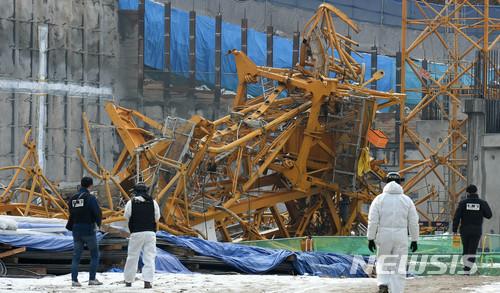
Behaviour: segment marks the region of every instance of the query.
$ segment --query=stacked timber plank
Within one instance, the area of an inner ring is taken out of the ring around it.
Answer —
[[[27,250],[23,247],[14,247],[8,244],[0,244],[0,260],[4,263],[7,270],[7,275],[61,275],[70,273],[73,254],[72,250],[56,252]],[[177,257],[182,264],[192,272],[215,274],[243,273],[237,269],[229,266],[222,261],[214,257],[198,255],[195,251],[161,239],[157,239],[157,247]],[[100,258],[98,272],[104,272],[114,269],[123,269],[127,257],[128,239],[113,233],[109,233],[99,242]],[[292,265],[293,256],[268,273],[273,274],[298,274]],[[80,271],[89,271],[90,255],[89,251],[85,249],[82,255],[80,266]]]

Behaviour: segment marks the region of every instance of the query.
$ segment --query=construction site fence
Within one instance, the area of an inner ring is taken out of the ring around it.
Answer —
[[[418,250],[413,253],[408,251],[408,267],[412,274],[421,276],[434,275],[458,275],[463,274],[462,253],[462,246],[453,247],[453,235],[420,235],[418,242]],[[255,246],[276,249],[283,249],[300,252],[301,251],[309,251],[328,252],[352,255],[370,255],[374,256],[376,252],[371,252],[368,248],[368,239],[364,236],[313,236],[311,237],[294,238],[236,242],[238,244]],[[480,247],[477,253],[477,257],[476,261],[480,274],[487,276],[500,276],[500,234],[486,234],[481,240]]]
[[[284,249],[294,251],[310,251],[329,252],[353,255],[371,255],[376,254],[368,249],[368,239],[364,236],[314,236],[306,237],[266,240],[248,241],[237,242],[237,244],[248,245],[276,249]],[[453,239],[452,235],[420,235],[418,242],[418,251],[414,254],[427,255],[451,255],[462,254],[462,246],[456,247],[452,245]],[[486,234],[481,241],[479,254],[490,255],[500,254],[500,234]]]

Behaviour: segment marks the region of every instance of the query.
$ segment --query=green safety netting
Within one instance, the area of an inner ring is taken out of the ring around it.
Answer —
[[[462,246],[455,248],[452,244],[453,235],[420,235],[418,243],[418,250],[414,254],[409,251],[408,268],[413,274],[422,276],[431,275],[448,275],[463,274],[462,255]],[[313,250],[321,252],[330,252],[353,255],[374,255],[368,248],[368,242],[365,236],[313,236],[311,238],[313,245]],[[480,247],[486,247],[478,252],[477,263],[482,275],[493,276],[500,276],[500,268],[498,264],[500,261],[500,234],[488,234],[481,239]],[[290,238],[288,239],[282,239],[251,241],[238,242],[238,244],[249,245],[277,249],[283,249],[295,251],[301,251],[307,239],[303,238]]]
[[[312,236],[314,251],[329,252],[340,253],[344,254],[357,255],[368,255],[373,254],[368,248],[368,242],[365,236]]]
[[[367,246],[368,242],[365,236],[312,236],[313,246],[313,251],[330,252],[354,255],[369,255],[374,253],[370,252]],[[462,246],[455,248],[452,244],[452,235],[420,235],[418,242],[418,251],[414,254],[462,254]],[[295,251],[302,251],[301,241],[304,239],[301,238],[289,238],[285,239],[262,240],[252,241],[246,241],[238,242],[238,244],[249,245],[269,248],[290,250]],[[500,252],[500,234],[487,234],[479,245],[482,247],[484,241],[485,252]]]
[[[366,237],[360,236],[312,236],[315,251],[331,252],[349,254],[360,254],[364,255],[373,254],[367,247],[368,243]],[[423,235],[419,237],[418,246],[418,253],[424,254],[428,253],[435,254],[437,253],[442,254],[447,254],[462,253],[462,247],[456,248],[452,246],[452,235]]]
[[[462,254],[462,246],[457,248],[453,247],[452,242],[452,235],[420,235],[418,243],[418,254],[425,254],[427,253],[432,254]]]
[[[264,240],[247,241],[235,242],[235,244],[240,244],[245,245],[262,247],[266,248],[279,249],[294,251],[298,251],[298,252],[302,251],[301,246],[301,238],[286,238],[282,239]]]

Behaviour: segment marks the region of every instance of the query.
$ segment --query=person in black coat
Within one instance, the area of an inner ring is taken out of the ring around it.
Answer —
[[[479,198],[477,192],[478,188],[474,185],[469,185],[466,190],[467,196],[465,199],[461,200],[454,215],[452,230],[453,232],[453,237],[457,235],[458,228],[460,223],[460,232],[462,241],[463,251],[464,275],[470,275],[470,271],[475,262],[477,249],[482,233],[482,228],[483,218],[490,219],[492,216],[492,212],[487,202]]]
[[[71,197],[68,203],[70,215],[67,228],[72,230],[74,246],[74,253],[71,267],[72,281],[72,286],[77,287],[82,287],[78,280],[78,276],[79,266],[84,248],[85,244],[90,251],[91,259],[89,269],[89,285],[102,285],[103,283],[96,279],[96,273],[98,268],[100,255],[96,232],[101,225],[102,221],[102,212],[96,197],[89,192],[93,186],[93,180],[89,177],[82,177],[80,187],[77,193]]]

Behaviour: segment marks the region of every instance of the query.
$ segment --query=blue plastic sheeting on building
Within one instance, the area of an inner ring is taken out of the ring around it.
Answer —
[[[159,70],[164,70],[164,6],[153,1],[145,0],[145,57],[144,61],[146,65]],[[211,84],[215,83],[215,20],[204,16],[196,15],[196,79]],[[171,9],[171,72],[189,78],[189,13],[175,9]],[[248,29],[248,56],[257,66],[265,66],[267,62],[267,34]],[[273,41],[274,52],[273,57],[273,67],[280,68],[292,68],[293,44],[291,40],[274,36]],[[233,25],[222,21],[221,48],[222,53],[241,48],[241,26]],[[222,74],[221,83],[222,87],[234,91],[238,88],[238,82],[236,64],[233,56],[223,54],[221,58],[221,70]],[[395,63],[393,58],[378,55],[378,69],[385,70],[386,76],[377,82],[377,89],[381,91],[389,91],[395,83],[395,76],[392,69]],[[361,58],[353,53],[353,57],[356,61],[366,63],[365,81],[370,78],[371,54],[361,53]],[[247,91],[249,95],[257,96],[262,94],[262,88],[260,84],[250,84]]]
[[[201,255],[214,257],[233,267],[238,269],[246,273],[259,274],[267,272],[271,270],[291,255],[296,255],[296,259],[293,264],[299,273],[304,275],[328,276],[333,277],[367,277],[363,271],[361,265],[357,265],[351,273],[351,267],[354,260],[354,256],[331,253],[313,252],[295,252],[284,250],[277,250],[253,246],[248,246],[210,241],[200,239],[187,236],[174,236],[163,231],[159,231],[156,236],[170,242],[192,249]],[[356,256],[363,258],[363,264],[369,262],[367,258]]]
[[[402,27],[402,0],[325,0],[310,0],[306,1],[300,0],[254,0],[257,2],[268,2],[275,6],[284,7],[288,9],[297,9],[305,11],[313,12],[317,11],[319,5],[325,2],[332,5],[346,15],[352,20],[356,22],[365,22],[383,26]],[[444,9],[444,5],[430,4],[431,8],[421,3],[420,7],[412,1],[407,1],[407,15],[408,19],[424,19],[426,16],[432,19],[436,17],[436,13],[432,10],[439,12]],[[481,14],[484,9],[482,5],[477,5],[473,8],[469,6],[462,7],[460,11],[461,17],[469,19],[470,24],[476,22],[477,18],[482,18]],[[138,0],[119,0],[119,8],[125,10],[138,10]],[[490,5],[490,10],[489,15],[500,15],[500,6],[496,5]],[[410,24],[409,27],[415,29],[423,26]],[[482,34],[481,29],[475,29],[474,33]]]
[[[119,0],[119,9],[124,10],[138,10],[139,2],[138,0]]]
[[[153,1],[145,0],[145,57],[144,61],[146,65],[159,70],[164,70],[164,6]],[[215,19],[196,15],[196,58],[195,71],[197,80],[213,85],[215,81]],[[185,77],[189,77],[189,13],[175,9],[171,9],[171,73]],[[365,21],[371,19],[369,13],[377,15],[383,11],[383,22],[387,21],[387,15],[394,15],[399,27],[401,23],[401,0],[385,0],[381,1],[365,0],[356,1],[338,0],[333,5],[350,17],[354,15]],[[248,30],[248,56],[257,66],[264,66],[267,62],[266,58],[267,38],[266,34],[252,30]],[[377,82],[377,90],[385,92],[396,89],[396,58],[378,55],[378,70],[383,69],[386,75]],[[293,45],[291,40],[274,36],[273,68],[290,68],[292,64]],[[238,84],[236,65],[233,55],[221,55],[222,88],[236,91]],[[222,44],[221,51],[225,53],[233,49],[241,49],[241,26],[233,25],[222,21]],[[273,4],[288,7],[315,11],[322,1],[270,0]],[[422,89],[421,81],[407,64],[405,81],[406,89]],[[365,63],[365,81],[371,77],[371,54],[361,53],[362,58],[353,53],[353,57],[356,61]],[[408,91],[406,105],[416,105],[422,98],[422,94],[414,91]],[[262,84],[249,84],[247,92],[254,97],[262,94]],[[409,4],[409,17],[422,18],[422,13],[416,7],[414,3]],[[120,0],[120,7],[130,7],[136,9],[137,0]],[[470,78],[463,76],[462,81],[466,84],[470,84]],[[500,7],[490,7],[491,11],[500,13]],[[478,13],[474,10],[467,12],[471,17]],[[431,72],[437,72],[430,66]],[[386,112],[390,109],[384,109],[380,112]],[[432,12],[427,14],[432,17]]]
[[[145,0],[145,65],[160,70],[164,70],[164,6],[151,0]],[[196,15],[196,62],[195,66],[196,79],[211,84],[215,83],[215,19]],[[180,76],[189,77],[189,13],[175,9],[171,9],[171,72]],[[264,66],[267,62],[267,38],[266,34],[252,30],[248,30],[248,56],[257,66]],[[273,67],[280,68],[292,68],[293,43],[289,39],[273,36],[273,43],[274,52],[273,57]],[[221,83],[222,87],[236,92],[238,85],[237,70],[233,55],[223,55],[221,57],[221,70],[222,74]],[[221,48],[222,53],[241,48],[241,26],[233,25],[222,21]],[[385,92],[395,89],[395,59],[390,57],[378,56],[378,69],[382,69],[386,73],[385,77],[377,82],[377,89]],[[353,53],[352,55],[355,60],[366,64],[365,80],[370,79],[371,54],[361,53],[362,58]],[[262,95],[262,88],[260,84],[249,84],[247,93],[254,96]],[[416,104],[421,98],[418,94],[412,93],[407,103]],[[410,73],[407,78],[413,78],[413,82],[419,82],[417,78]],[[388,111],[388,108],[381,111]]]
[[[367,277],[367,276],[361,267],[365,264],[374,264],[374,258],[365,257],[360,255],[356,256],[335,253],[321,252],[301,252],[296,254],[297,258],[294,264],[294,266],[300,274],[305,275],[323,276],[346,277]]]
[[[290,9],[296,9],[313,12],[317,11],[318,6],[325,2],[333,6],[349,17],[352,21],[366,22],[380,25],[398,27],[402,27],[402,0],[310,0],[306,1],[300,0],[253,0],[257,2],[267,2],[273,5],[283,7]],[[430,4],[431,8],[420,2],[420,7],[413,1],[407,0],[407,15],[408,19],[423,19],[424,17],[420,9],[422,9],[428,18],[435,18],[436,14],[432,9],[440,12],[444,9],[444,5]],[[482,17],[477,10],[483,12],[483,5],[476,5],[475,9],[469,6],[465,6],[460,9],[460,15],[464,18],[468,18],[469,25],[477,21],[472,18]],[[490,15],[500,15],[500,6],[496,6],[490,5]],[[447,11],[452,12],[454,8],[452,5]],[[480,29],[476,31],[480,34]]]
[[[164,6],[149,0],[145,1],[145,55],[144,64],[159,70],[164,70]],[[204,16],[196,15],[196,79],[211,84],[215,84],[215,77],[214,73],[215,63],[215,20]],[[171,42],[171,72],[189,78],[189,13],[175,9],[171,9],[171,27],[172,31]],[[221,87],[236,91],[238,84],[235,61],[233,55],[225,55],[229,50],[241,48],[241,27],[222,21],[221,60],[221,71],[223,75],[221,79]],[[249,58],[257,65],[266,65],[267,35],[253,30],[248,30],[248,52]],[[290,40],[279,37],[273,37],[274,46],[273,67],[286,68],[291,68],[293,46]],[[249,86],[248,93],[252,95],[259,95],[263,92],[260,87]]]
[[[145,12],[146,10],[144,21],[145,26],[144,53],[144,64],[163,71],[164,65],[164,6],[150,0],[146,0],[145,3]],[[172,32],[176,32],[177,28],[172,27]],[[188,19],[185,24],[189,23]],[[187,50],[188,54],[189,50]]]

